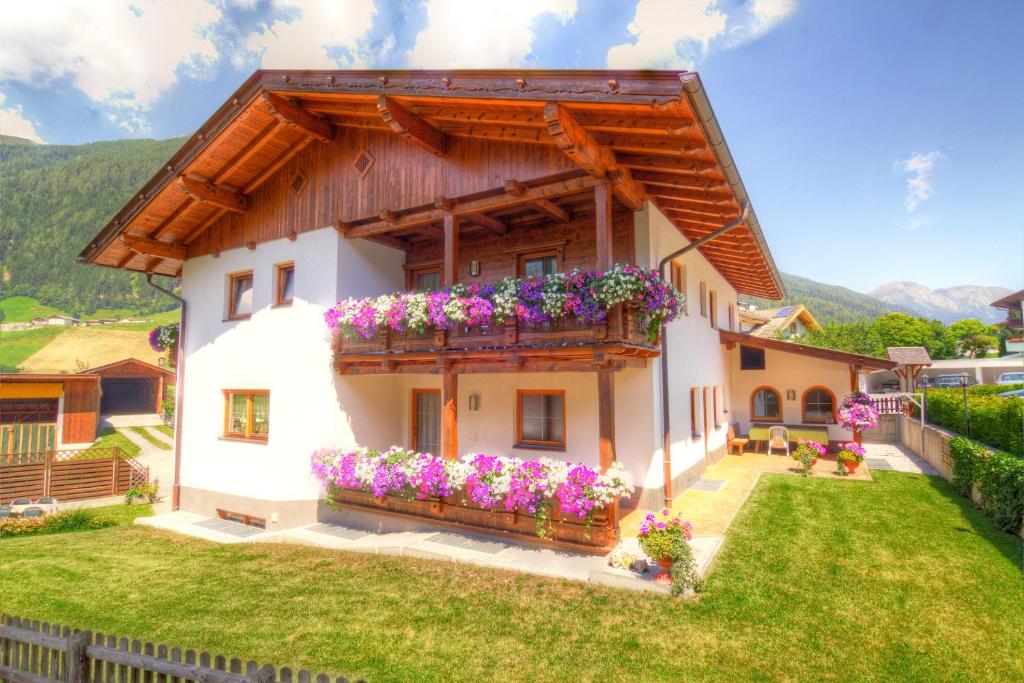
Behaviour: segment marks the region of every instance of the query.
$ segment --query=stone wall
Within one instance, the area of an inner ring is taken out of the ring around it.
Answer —
[[[895,443],[899,442],[899,420],[902,416],[894,414],[885,414],[879,416],[878,426],[874,429],[862,432],[862,441],[865,443]]]

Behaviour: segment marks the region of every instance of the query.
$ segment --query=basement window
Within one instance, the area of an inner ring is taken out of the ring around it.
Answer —
[[[266,522],[265,518],[260,518],[253,516],[221,509],[217,509],[218,516],[223,520],[237,523],[261,529],[266,529]]]

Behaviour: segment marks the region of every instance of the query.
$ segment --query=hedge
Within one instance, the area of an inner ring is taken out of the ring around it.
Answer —
[[[21,536],[59,533],[106,528],[118,524],[115,520],[93,514],[90,510],[75,509],[60,512],[43,517],[17,518],[0,518],[0,538],[7,538]]]
[[[1024,522],[1024,459],[999,451],[992,452],[981,443],[959,436],[950,439],[949,443],[953,466],[953,486],[963,495],[970,496],[972,487],[976,485],[982,498],[981,509],[992,518],[1002,530],[1015,533],[1020,531]]]
[[[992,447],[1020,456],[1024,456],[1024,398],[1003,398],[995,394],[1014,388],[1007,386],[981,386],[972,388],[968,391],[968,409],[971,425],[970,436]],[[946,428],[966,436],[962,389],[929,389],[927,401],[928,420],[932,423]]]

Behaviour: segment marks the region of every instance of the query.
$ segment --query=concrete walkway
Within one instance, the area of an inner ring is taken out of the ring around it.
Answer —
[[[162,418],[157,413],[143,413],[139,414],[111,415],[101,417],[101,427],[111,427],[117,429],[124,429],[135,426],[149,427],[163,424]]]
[[[227,521],[179,511],[136,520],[136,524],[162,529],[210,541],[229,544],[278,542],[373,554],[420,558],[461,563],[593,583],[634,590],[668,594],[669,588],[650,581],[654,572],[642,574],[610,567],[605,556],[577,553],[489,535],[465,532],[418,522],[413,526],[393,522],[371,512],[345,512],[345,523],[319,523],[286,530],[262,530]],[[721,542],[721,538],[698,538],[692,542],[699,570],[705,574]]]
[[[867,453],[865,459],[867,465],[872,469],[889,470],[930,475],[931,476],[940,476],[939,472],[927,462],[902,445],[896,444],[864,444]]]
[[[154,505],[154,510],[158,513],[170,511],[170,494],[173,481],[174,462],[173,445],[168,437],[154,429],[146,429],[155,438],[166,443],[173,448],[166,450],[160,449],[129,428],[119,428],[118,432],[141,449],[134,459],[140,464],[149,468],[150,481],[159,480],[161,495],[165,498],[160,502]]]

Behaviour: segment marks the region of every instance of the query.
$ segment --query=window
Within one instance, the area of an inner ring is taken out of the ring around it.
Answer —
[[[287,306],[292,304],[294,295],[295,264],[292,262],[275,265],[275,291],[274,306]]]
[[[700,394],[698,388],[695,387],[690,389],[690,403],[691,433],[692,437],[696,437],[700,435],[699,427],[699,412],[698,403]]]
[[[717,296],[715,290],[710,290],[708,295],[709,321],[712,328],[717,328]]]
[[[721,403],[720,390],[718,386],[713,387],[712,398],[714,427],[717,429],[721,427]]]
[[[224,520],[264,529],[266,528],[266,519],[260,518],[245,514],[221,509],[217,509],[218,516]]]
[[[699,286],[700,306],[700,315],[703,317],[707,317],[708,313],[707,306],[707,286],[705,281],[701,281]]]
[[[561,271],[560,257],[558,251],[546,251],[523,254],[519,256],[518,276],[523,277],[529,277],[547,275],[553,274]]]
[[[763,349],[740,345],[740,370],[765,370],[765,353]]]
[[[810,422],[831,423],[835,422],[835,396],[829,389],[822,387],[812,387],[803,393],[803,422]]]
[[[686,266],[677,260],[671,262],[671,283],[683,296],[683,302],[682,307],[683,313],[688,315],[688,309],[686,293]]]
[[[751,400],[751,415],[753,420],[782,421],[782,405],[780,395],[775,389],[768,387],[762,387],[757,389],[752,393]]]
[[[227,318],[230,320],[247,318],[251,316],[253,308],[253,275],[251,270],[246,272],[228,275],[228,303]]]
[[[423,292],[435,291],[441,289],[441,274],[440,270],[425,270],[423,271],[414,271],[412,277],[413,281],[412,288],[414,291]]]
[[[243,439],[264,442],[268,439],[269,425],[269,392],[265,390],[225,390],[225,421],[224,436],[228,438]]]
[[[51,423],[57,421],[58,409],[58,398],[43,398],[41,399],[6,399],[0,400],[0,423],[7,424],[34,423]]]
[[[412,450],[419,452],[440,455],[441,408],[441,392],[437,389],[413,389],[412,402]]]
[[[563,390],[518,390],[517,394],[516,447],[564,449],[566,444],[565,433],[565,398]]]

